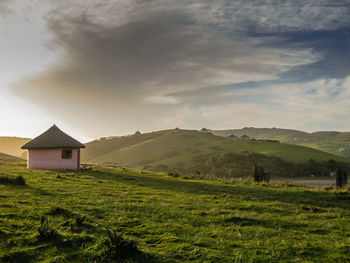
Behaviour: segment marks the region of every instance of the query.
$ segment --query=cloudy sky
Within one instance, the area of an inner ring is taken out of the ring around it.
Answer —
[[[350,130],[350,0],[112,0],[0,0],[0,119],[0,135],[11,135],[33,137],[55,123],[64,130],[83,140],[110,135],[116,135],[178,127],[185,128],[199,128],[206,127],[215,129],[240,128],[245,126],[294,128],[307,131],[326,130]]]

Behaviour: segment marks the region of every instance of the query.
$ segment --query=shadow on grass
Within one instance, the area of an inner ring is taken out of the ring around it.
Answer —
[[[229,226],[228,225],[232,224],[244,227],[249,226],[257,226],[266,227],[274,229],[278,228],[285,229],[298,229],[307,228],[308,226],[307,224],[293,223],[280,220],[263,220],[244,217],[240,217],[232,216],[217,222],[218,224],[225,225]]]
[[[89,255],[81,251],[81,247],[87,244],[86,240],[82,240],[76,238],[76,239],[65,242],[62,241],[62,239],[43,242],[37,243],[35,248],[31,249],[25,248],[22,249],[20,248],[13,252],[10,252],[1,257],[0,258],[0,262],[8,263],[27,262],[39,262],[38,256],[46,250],[55,247],[56,249],[55,255],[52,255],[52,262],[136,262],[143,262],[148,263],[154,262],[156,263],[165,261],[165,259],[151,255],[141,252],[124,260],[120,260],[116,261],[112,260],[108,261],[108,259],[101,261],[94,255]]]
[[[248,185],[244,186],[236,185],[212,184],[198,180],[194,182],[181,179],[175,180],[171,178],[156,176],[143,176],[123,175],[119,173],[115,173],[106,171],[90,171],[89,175],[104,179],[108,179],[121,182],[132,185],[152,188],[162,190],[170,190],[175,192],[179,192],[202,195],[211,195],[215,196],[222,195],[233,198],[237,196],[247,201],[276,201],[298,205],[311,205],[326,208],[350,208],[350,204],[348,200],[340,200],[332,193],[312,191],[306,190],[308,189],[289,187],[282,191],[280,187],[261,185]]]
[[[15,252],[9,253],[0,258],[0,262],[8,263],[25,262],[36,262],[36,260],[35,256],[31,253],[19,251],[17,251]]]
[[[29,190],[34,193],[46,196],[52,196],[56,195],[52,193],[42,189],[30,186],[31,185],[25,185],[23,186],[7,186],[9,187],[18,189]]]

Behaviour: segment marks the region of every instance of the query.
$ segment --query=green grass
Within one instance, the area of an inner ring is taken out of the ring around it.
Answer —
[[[125,238],[136,241],[141,253],[133,257],[133,262],[350,262],[350,204],[346,193],[340,199],[330,190],[319,190],[283,185],[256,184],[248,182],[229,182],[169,176],[161,173],[141,172],[135,170],[97,167],[90,171],[67,172],[28,170],[14,161],[2,160],[0,164],[0,174],[4,176],[24,176],[27,186],[0,185],[0,261],[25,262],[88,262],[99,261],[107,235],[105,229],[114,230]],[[57,232],[48,239],[40,238],[38,231],[43,214],[47,217],[50,228]],[[86,218],[82,224],[75,221],[77,216]]]

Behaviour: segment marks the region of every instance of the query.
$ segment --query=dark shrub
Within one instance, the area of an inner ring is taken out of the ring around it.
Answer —
[[[75,222],[77,226],[81,226],[83,225],[86,218],[86,217],[85,215],[75,214],[74,215]]]
[[[169,172],[168,175],[170,176],[177,177],[181,176],[176,172]]]
[[[0,176],[0,184],[11,185],[17,185],[22,186],[26,185],[25,179],[21,176],[13,177],[15,176]]]
[[[54,239],[58,237],[58,232],[50,226],[48,221],[47,217],[43,216],[41,218],[41,223],[39,228],[38,229],[39,235],[39,239],[42,240],[50,240]]]
[[[258,164],[254,164],[253,169],[253,178],[255,182],[260,182],[264,181],[265,182],[269,182],[272,174],[264,172],[264,168],[261,166],[256,165]]]
[[[21,176],[19,176],[15,179],[17,180],[17,185],[26,185],[25,179]]]
[[[72,212],[64,208],[58,207],[54,207],[46,214],[48,215],[57,216],[55,215],[71,216],[72,214]]]
[[[336,183],[337,187],[342,187],[346,185],[347,183],[347,172],[342,170],[343,169],[337,169],[336,172]]]
[[[120,234],[116,233],[116,231],[107,230],[106,232],[107,234],[107,238],[103,244],[104,244],[104,248],[105,250],[103,255],[105,263],[106,262],[110,262],[114,260],[131,258],[140,253],[137,247],[137,243],[135,241],[131,240],[124,239]]]

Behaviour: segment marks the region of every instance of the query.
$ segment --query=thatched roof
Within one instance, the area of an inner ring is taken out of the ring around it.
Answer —
[[[45,132],[27,143],[20,148],[25,149],[42,149],[63,148],[85,148],[85,146],[81,143],[73,138],[62,131],[55,125],[51,127]]]

